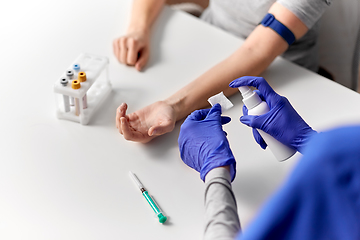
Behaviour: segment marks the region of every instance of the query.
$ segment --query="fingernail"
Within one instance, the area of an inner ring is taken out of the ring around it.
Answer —
[[[156,130],[154,130],[151,135],[152,136],[156,135],[158,131]]]
[[[122,112],[122,107],[123,107],[125,103],[123,103],[119,106],[119,110],[117,111]]]

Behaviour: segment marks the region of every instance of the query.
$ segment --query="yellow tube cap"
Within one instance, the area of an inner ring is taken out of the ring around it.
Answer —
[[[86,73],[84,72],[79,72],[78,74],[78,78],[80,81],[81,82],[85,82],[87,80],[86,77]]]
[[[80,81],[76,79],[77,80],[73,80],[71,85],[72,89],[80,89],[81,87]]]

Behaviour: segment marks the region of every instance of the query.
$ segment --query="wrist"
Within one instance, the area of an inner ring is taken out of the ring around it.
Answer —
[[[187,115],[183,113],[185,108],[184,109],[185,102],[183,97],[178,97],[172,96],[164,100],[165,103],[172,107],[175,113],[176,121],[177,121],[185,117]]]
[[[206,183],[212,180],[213,179],[218,178],[220,178],[218,177],[227,179],[229,183],[230,183],[232,179],[231,174],[225,167],[218,167],[214,168],[211,170],[206,174],[204,182]],[[230,171],[230,166],[228,166],[229,168]]]
[[[236,173],[236,162],[234,157],[233,156],[231,151],[227,153],[219,155],[215,154],[214,156],[210,157],[205,160],[203,165],[201,168],[200,173],[200,177],[204,180],[207,173],[214,169],[221,169],[229,172],[229,173],[231,177],[231,181],[233,181],[235,177]]]
[[[197,96],[197,94],[191,91],[191,86],[186,86],[186,87],[177,92],[176,93],[165,100],[163,101],[168,104],[173,107],[173,108],[176,113],[176,119],[177,121],[182,119],[186,117],[191,113],[196,110],[206,107],[209,107],[209,103],[204,98]]]
[[[146,24],[134,23],[135,24],[130,24],[127,29],[126,33],[128,34],[135,33],[140,33],[142,35],[148,36],[150,33],[150,29]]]
[[[301,153],[303,153],[304,149],[307,147],[308,143],[312,137],[316,135],[317,133],[317,131],[316,131],[311,128],[310,128],[308,132],[306,133],[306,137],[304,137],[302,142],[299,145],[298,143],[297,150]]]
[[[226,169],[230,174],[230,165],[225,165],[227,166],[222,166],[216,168],[221,168]]]

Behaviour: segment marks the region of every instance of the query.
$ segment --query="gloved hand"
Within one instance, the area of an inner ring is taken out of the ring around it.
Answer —
[[[237,240],[270,239],[312,240],[325,239],[343,239],[356,240],[360,239],[360,196],[359,192],[360,180],[360,126],[347,126],[316,134],[311,139],[306,147],[302,158],[284,184],[265,205],[253,222],[242,234],[238,236]]]
[[[205,181],[205,177],[208,172],[214,168],[222,166],[230,166],[230,173],[232,180],[235,178],[236,168],[236,162],[231,150],[225,133],[222,128],[222,124],[226,124],[232,120],[228,117],[221,117],[221,107],[219,104],[215,104],[211,109],[196,110],[188,116],[182,125],[179,136],[178,141],[181,157],[185,164],[199,172],[202,180]]]
[[[264,150],[267,146],[266,144],[256,129],[260,129],[269,134],[282,143],[297,150],[297,151],[302,152],[303,148],[306,144],[309,138],[316,132],[304,121],[291,105],[287,98],[279,95],[271,88],[264,78],[258,77],[245,76],[231,82],[229,86],[235,88],[242,86],[252,86],[258,88],[257,92],[262,100],[266,101],[270,109],[268,112],[259,116],[251,116],[247,114],[248,110],[244,104],[243,109],[243,116],[239,119],[242,123],[253,128],[253,134],[256,141]]]

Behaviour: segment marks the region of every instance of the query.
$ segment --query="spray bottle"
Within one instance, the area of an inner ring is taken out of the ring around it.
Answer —
[[[246,86],[242,86],[238,88],[241,93],[243,97],[243,102],[248,110],[248,115],[256,115],[256,116],[264,114],[270,110],[269,107],[265,101],[262,101],[258,94],[250,89],[250,88]],[[257,129],[257,130],[274,155],[278,161],[283,161],[289,158],[296,153],[296,150],[292,149],[285,145],[280,142],[267,133],[261,130]]]

